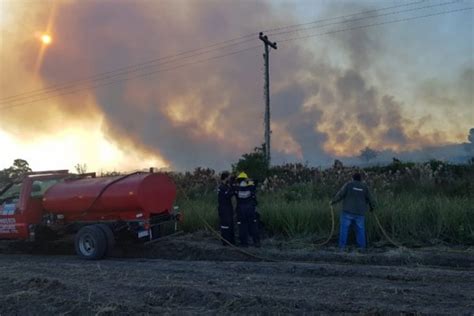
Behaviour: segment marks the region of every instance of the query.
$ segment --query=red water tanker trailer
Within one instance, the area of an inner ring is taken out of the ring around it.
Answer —
[[[164,234],[163,225],[171,223],[175,226],[180,219],[180,213],[173,207],[176,195],[176,186],[170,177],[165,174],[138,172],[123,176],[105,177],[96,177],[94,173],[81,175],[70,174],[67,170],[28,173],[20,182],[10,184],[0,192],[0,239],[35,241],[60,238],[74,234],[76,254],[85,259],[100,259],[109,254],[116,242],[127,241],[149,242],[158,238]]]

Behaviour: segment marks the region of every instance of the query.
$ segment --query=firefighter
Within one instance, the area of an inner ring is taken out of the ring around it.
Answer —
[[[352,181],[346,183],[337,193],[331,202],[331,206],[342,200],[343,202],[340,220],[340,228],[339,247],[341,251],[344,251],[346,246],[349,229],[352,223],[354,225],[356,232],[356,239],[358,246],[362,251],[366,251],[365,214],[367,210],[373,211],[375,206],[374,201],[370,193],[368,186],[362,181],[362,177],[360,173],[354,173],[352,177]]]
[[[258,226],[258,222],[256,210],[257,203],[256,194],[256,187],[253,181],[249,178],[245,172],[241,172],[237,177],[234,189],[237,201],[237,222],[239,229],[239,233],[240,245],[247,248],[249,233],[252,238],[254,246],[259,247],[260,245],[260,240]]]
[[[230,182],[231,176],[229,172],[223,172],[221,175],[221,179],[220,184],[218,190],[218,212],[220,225],[220,229],[222,238],[235,245],[234,222],[233,218],[234,214],[233,207],[232,203],[233,189]],[[223,241],[223,245],[227,245],[227,243]]]

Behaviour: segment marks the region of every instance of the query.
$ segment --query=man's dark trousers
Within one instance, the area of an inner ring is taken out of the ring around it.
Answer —
[[[233,211],[231,206],[221,206],[220,208],[219,206],[219,211],[220,229],[222,238],[233,244],[235,244],[234,222],[233,219]],[[224,241],[223,242],[224,245],[227,245]]]
[[[255,207],[253,201],[247,202],[242,202],[238,204],[237,209],[237,217],[239,229],[239,234],[240,244],[243,246],[248,246],[248,241],[249,233],[252,238],[255,245],[259,244],[260,240],[259,235],[257,219]]]

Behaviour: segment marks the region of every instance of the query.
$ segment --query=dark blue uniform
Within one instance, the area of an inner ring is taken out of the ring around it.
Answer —
[[[255,245],[260,245],[260,240],[258,228],[258,223],[256,211],[257,202],[256,195],[256,188],[254,182],[248,179],[238,179],[235,187],[234,188],[237,201],[237,223],[239,227],[239,236],[241,246],[248,246],[248,235],[250,234]]]
[[[231,186],[227,184],[221,183],[218,189],[218,211],[220,224],[221,236],[226,240],[235,245],[234,223],[233,218],[233,208],[232,201],[233,191]],[[223,245],[227,245],[224,241]]]

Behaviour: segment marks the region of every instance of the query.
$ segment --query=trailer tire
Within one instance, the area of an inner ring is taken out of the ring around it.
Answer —
[[[104,224],[98,224],[94,226],[98,226],[104,233],[106,235],[107,243],[106,255],[109,255],[114,247],[115,245],[115,236],[112,230],[108,225]]]
[[[83,259],[90,260],[97,260],[101,259],[105,256],[107,249],[107,237],[105,232],[101,228],[96,225],[90,225],[82,228],[78,232],[75,237],[75,249],[78,256]]]

